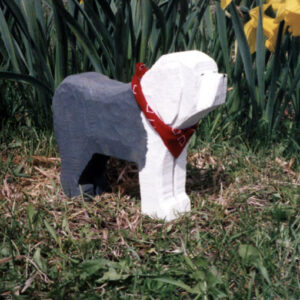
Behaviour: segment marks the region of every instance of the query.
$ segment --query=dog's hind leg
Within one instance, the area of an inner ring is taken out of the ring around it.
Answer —
[[[91,147],[85,140],[80,141],[79,139],[76,140],[69,138],[69,142],[61,145],[61,183],[64,191],[69,197],[78,196],[81,192],[92,196],[103,193],[105,186],[105,175],[104,175],[107,156],[105,156],[95,153],[95,147]],[[81,185],[81,190],[78,186]]]
[[[78,157],[72,156],[68,154],[66,155],[61,155],[61,176],[60,174],[61,184],[63,189],[65,193],[68,197],[72,197],[80,195],[80,189],[78,183],[80,176],[80,175],[82,171],[80,167],[81,161]]]

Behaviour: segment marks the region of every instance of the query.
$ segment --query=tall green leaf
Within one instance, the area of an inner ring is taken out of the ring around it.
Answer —
[[[256,64],[257,76],[257,80],[259,95],[259,105],[261,110],[263,110],[265,98],[265,80],[264,76],[265,66],[265,42],[263,30],[263,21],[262,14],[263,16],[262,6],[262,2],[263,1],[259,0],[260,4],[259,5],[259,14],[257,28],[256,49]]]
[[[269,133],[271,133],[271,130],[273,126],[274,116],[274,110],[276,101],[275,97],[277,80],[279,76],[281,68],[280,60],[279,60],[281,49],[281,42],[284,25],[284,21],[282,21],[279,26],[276,42],[274,57],[271,68],[272,70],[271,81],[269,95],[265,113],[266,120],[268,121],[269,127]]]
[[[20,73],[20,69],[19,64],[16,53],[14,42],[15,44],[14,39],[11,34],[7,23],[5,19],[4,15],[1,9],[0,10],[0,25],[1,31],[0,31],[2,39],[3,39],[4,43],[5,46],[13,67],[14,71]]]
[[[229,8],[231,15],[233,26],[238,43],[241,56],[242,59],[245,72],[246,80],[248,85],[249,91],[252,101],[252,106],[253,110],[252,114],[252,118],[255,118],[257,110],[256,106],[255,85],[254,74],[252,65],[252,61],[250,51],[246,37],[244,31],[242,23],[238,14],[235,6],[233,2],[229,6]]]
[[[227,74],[231,74],[230,59],[230,55],[229,50],[228,39],[226,29],[227,28],[226,24],[226,20],[224,11],[221,8],[219,2],[217,2],[216,5],[216,17],[218,32],[219,37],[222,50],[223,60],[225,64],[225,67]]]
[[[59,0],[52,0],[56,6],[57,8],[57,12],[59,13],[60,17],[64,19],[72,32],[76,36],[77,40],[80,44],[89,58],[94,68],[97,72],[102,72],[102,69],[97,51],[95,47],[76,20],[72,17],[68,11],[61,5]]]
[[[141,6],[141,10],[142,30],[141,40],[140,53],[139,58],[141,62],[145,61],[147,49],[149,45],[148,44],[148,40],[150,35],[152,24],[152,9],[151,0],[143,0]]]
[[[58,11],[58,6],[54,3],[53,2],[54,20],[56,32],[56,51],[55,56],[56,60],[55,67],[55,87],[57,87],[60,82],[66,77],[67,73],[68,48],[68,41],[66,32],[66,28],[65,24],[61,18]],[[61,0],[58,0],[58,3],[62,6],[63,4]]]
[[[0,72],[0,79],[10,80],[24,82],[31,84],[36,87],[40,89],[41,89],[47,93],[52,96],[53,94],[53,89],[52,91],[49,87],[39,80],[29,75],[13,73],[9,72]]]

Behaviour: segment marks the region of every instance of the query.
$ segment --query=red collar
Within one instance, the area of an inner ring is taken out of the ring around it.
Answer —
[[[148,70],[143,63],[137,63],[136,68],[136,73],[133,77],[131,82],[132,90],[138,104],[143,112],[145,116],[153,127],[161,137],[165,145],[176,159],[179,156],[192,135],[195,131],[198,124],[186,129],[179,129],[173,128],[163,122],[152,109],[148,104],[143,93],[140,81],[142,77]]]

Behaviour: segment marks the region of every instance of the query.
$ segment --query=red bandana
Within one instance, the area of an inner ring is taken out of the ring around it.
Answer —
[[[138,104],[146,117],[150,123],[160,136],[166,146],[175,158],[179,156],[192,135],[196,129],[198,124],[186,129],[179,129],[173,128],[163,122],[151,108],[148,104],[143,93],[140,81],[142,77],[148,70],[143,63],[137,63],[136,68],[136,73],[133,77],[131,82],[132,90]]]

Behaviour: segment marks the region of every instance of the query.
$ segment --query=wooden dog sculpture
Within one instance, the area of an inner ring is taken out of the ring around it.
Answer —
[[[185,191],[186,169],[186,158],[189,134],[184,134],[186,127],[193,131],[198,121],[211,111],[224,102],[226,97],[227,77],[223,74],[219,74],[215,61],[204,53],[197,51],[185,51],[162,56],[152,67],[149,71],[136,75],[133,80],[132,85],[112,80],[101,74],[92,72],[69,76],[61,84],[56,91],[53,101],[54,127],[61,157],[61,183],[64,191],[68,196],[72,197],[80,194],[79,184],[84,193],[95,195],[103,193],[105,186],[105,166],[109,156],[138,163],[142,213],[154,217],[172,220],[180,213],[188,212],[190,208],[190,200]],[[167,143],[161,134],[156,131],[157,124],[151,118],[151,114],[155,115],[156,121],[172,131],[172,135],[178,135],[177,146],[183,148],[172,154],[172,147],[166,147]],[[140,110],[141,103],[136,101],[137,96],[145,97],[145,111]]]

